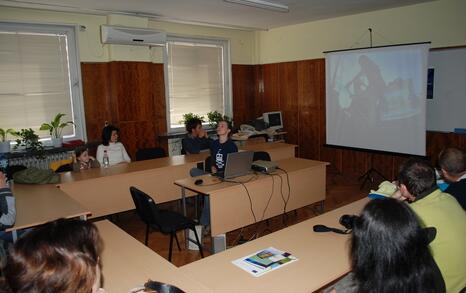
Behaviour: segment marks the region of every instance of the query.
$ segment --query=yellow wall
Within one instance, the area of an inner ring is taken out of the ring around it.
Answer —
[[[39,23],[63,23],[84,25],[87,29],[78,33],[78,37],[80,57],[82,62],[103,62],[111,60],[126,61],[142,61],[163,62],[161,48],[152,48],[140,46],[116,45],[103,45],[100,40],[100,25],[105,24],[139,27],[147,27],[164,30],[168,33],[173,33],[178,35],[193,36],[200,36],[217,37],[230,40],[231,46],[231,62],[234,64],[254,64],[256,54],[254,50],[256,46],[254,45],[255,36],[254,32],[190,25],[151,21],[146,18],[116,15],[104,16],[93,15],[18,8],[0,7],[0,21],[36,22]]]
[[[283,27],[278,28],[263,32],[258,32],[257,49],[259,53],[259,64],[319,58],[323,57],[323,51],[369,46],[369,34],[364,35],[370,26],[373,30],[373,46],[393,44],[432,41],[432,47],[440,47],[458,45],[466,45],[466,0],[439,0],[420,4],[330,19]]]
[[[263,31],[254,32],[154,21],[144,18],[114,15],[104,16],[1,7],[0,12],[0,20],[59,23],[73,23],[87,26],[86,30],[78,34],[81,62],[98,62],[113,60],[162,62],[162,48],[154,48],[120,45],[102,45],[100,41],[100,25],[109,24],[160,29],[177,35],[217,37],[229,39],[231,44],[231,60],[233,64],[258,64],[319,58],[323,57],[322,51],[369,46],[368,26],[373,28],[373,45],[380,45],[432,41],[432,47],[438,47],[458,45],[466,45],[466,0],[440,0],[421,4],[305,23]]]

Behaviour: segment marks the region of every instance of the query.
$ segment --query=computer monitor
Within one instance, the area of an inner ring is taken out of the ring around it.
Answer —
[[[263,117],[264,121],[268,126],[270,128],[275,129],[279,129],[283,128],[282,115],[281,111],[277,111],[273,112],[269,112],[263,113]]]

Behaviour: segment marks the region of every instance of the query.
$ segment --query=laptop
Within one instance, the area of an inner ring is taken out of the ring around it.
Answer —
[[[229,153],[227,156],[225,167],[223,172],[219,172],[213,175],[226,179],[229,179],[249,174],[251,171],[251,167],[253,159],[254,152],[250,151],[239,151],[241,152]]]

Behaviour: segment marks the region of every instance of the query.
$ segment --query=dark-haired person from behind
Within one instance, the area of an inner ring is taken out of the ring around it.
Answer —
[[[446,284],[447,292],[456,293],[466,287],[466,214],[455,198],[449,194],[441,191],[436,184],[436,177],[434,168],[425,160],[415,159],[410,159],[401,166],[398,178],[400,195],[400,199],[410,202],[409,206],[411,207],[425,227],[435,227],[437,231],[436,237],[430,245],[431,252],[435,260],[439,267]]]
[[[112,125],[106,125],[102,131],[102,144],[98,146],[97,151],[96,157],[100,165],[104,165],[103,162],[103,158],[106,151],[109,159],[109,165],[113,165],[121,163],[127,163],[131,162],[131,160],[125,149],[124,145],[118,141],[119,137],[119,129]]]
[[[188,133],[186,138],[182,139],[182,148],[186,154],[198,154],[204,150],[208,150],[212,141],[208,136],[207,132],[203,129],[202,124],[202,120],[195,118],[188,121],[186,125],[186,129]]]
[[[443,192],[450,194],[455,197],[464,210],[466,211],[466,155],[465,151],[455,148],[447,148],[440,153],[438,162],[441,169],[442,176],[449,184],[448,188]]]
[[[375,199],[368,203],[364,208],[360,216],[355,219],[352,233],[350,255],[352,267],[352,272],[333,287],[333,292],[343,292],[406,293],[445,293],[445,284],[441,274],[428,248],[429,242],[435,235],[435,229],[423,229],[415,213],[403,202],[389,198],[387,199]]]
[[[85,221],[60,219],[37,228],[18,239],[10,253],[5,271],[6,286],[12,293],[27,292],[38,293],[42,292],[55,293],[89,293],[106,292],[102,289],[99,289],[101,280],[100,266],[99,262],[102,249],[102,241],[94,224]]]

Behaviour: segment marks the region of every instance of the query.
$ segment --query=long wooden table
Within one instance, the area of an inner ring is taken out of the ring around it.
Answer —
[[[228,250],[186,265],[180,268],[182,272],[204,284],[214,292],[222,293],[251,292],[290,292],[301,293],[314,292],[349,272],[350,268],[348,253],[348,242],[349,236],[332,233],[313,233],[313,225],[322,224],[334,227],[340,227],[338,220],[342,214],[358,214],[369,200],[365,198],[356,202],[281,230]],[[289,252],[298,258],[297,262],[288,265],[259,277],[253,277],[230,262],[268,247],[273,247],[277,249]]]
[[[211,290],[180,271],[178,268],[125,232],[107,220],[101,221],[95,223],[104,242],[104,248],[102,256],[102,265],[103,283],[104,287],[108,292],[117,293],[127,293],[130,289],[142,286],[149,279],[174,285],[186,292],[193,293],[209,293]]]
[[[61,175],[60,189],[78,202],[92,213],[92,218],[105,216],[134,209],[134,205],[129,192],[129,187],[134,186],[152,196],[157,203],[161,203],[181,199],[179,188],[173,184],[174,181],[189,176],[189,171],[210,156],[209,151],[194,155],[184,155],[161,158],[152,160],[132,162],[128,164],[121,164],[105,168],[99,168],[76,172],[68,172]],[[294,157],[294,150],[295,146],[283,143],[264,143],[255,145],[251,150],[266,150],[273,158]],[[187,197],[195,193],[186,193]]]
[[[59,218],[70,218],[79,217],[84,219],[91,214],[89,210],[83,207],[76,201],[52,184],[44,185],[13,184],[12,189],[16,202],[16,221],[13,227],[6,229],[7,232],[13,232],[13,237],[16,238],[16,231],[22,229],[34,227]]]
[[[271,175],[247,175],[239,178],[235,178],[235,182],[222,182],[217,178],[210,175],[199,177],[176,180],[175,184],[181,187],[183,195],[187,189],[197,193],[210,195],[211,236],[216,236],[278,215],[283,213],[287,200],[286,211],[290,211],[318,202],[324,203],[326,191],[326,165],[329,163],[297,158],[288,158],[277,162],[280,168],[284,169],[288,174],[280,170]],[[203,185],[195,185],[195,179],[203,178]],[[290,192],[288,190],[288,178],[289,182]],[[241,184],[236,182],[246,182]]]
[[[271,161],[276,161],[295,157],[295,152],[297,145],[280,142],[270,142],[266,143],[245,144],[244,146],[240,146],[239,150],[252,151],[263,151],[268,152],[271,157]]]

